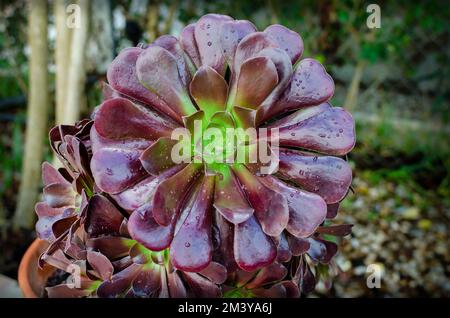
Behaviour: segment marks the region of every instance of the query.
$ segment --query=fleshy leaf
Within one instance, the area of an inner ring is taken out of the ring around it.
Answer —
[[[278,76],[278,84],[261,104],[258,109],[256,121],[258,125],[261,123],[261,117],[271,106],[277,102],[281,95],[289,84],[291,80],[293,72],[293,68],[289,57],[286,52],[279,48],[268,47],[260,51],[256,56],[267,57],[272,61],[276,68]]]
[[[250,21],[244,20],[235,20],[233,21],[228,21],[223,24],[220,34],[221,38],[220,40],[221,42],[222,53],[230,66],[232,67],[235,54],[237,47],[239,43],[245,36],[249,34],[257,31],[256,27]],[[231,71],[234,72],[234,70]]]
[[[245,61],[253,57],[262,50],[269,47],[276,47],[276,44],[272,41],[269,38],[266,33],[260,32],[255,32],[249,34],[243,38],[241,42],[237,46],[232,68],[233,70],[230,87],[229,96],[227,103],[227,108],[230,109],[234,106],[236,106],[235,101],[236,94],[237,88],[237,80],[239,77],[241,66]]]
[[[240,268],[246,271],[253,271],[259,268],[261,268],[270,264],[275,260],[277,252],[276,251],[276,247],[270,238],[262,230],[254,216],[252,216],[246,221],[235,226],[234,239],[234,248],[235,260]]]
[[[207,118],[211,118],[214,113],[225,110],[225,106],[227,98],[228,89],[228,85],[224,78],[212,68],[209,66],[205,65],[197,70],[190,84],[190,92],[200,109],[204,111]]]
[[[182,206],[184,199],[188,193],[191,186],[201,172],[202,170],[202,164],[190,163],[188,166],[173,176],[163,181],[158,187],[153,198],[153,216],[157,223],[164,226],[169,225],[174,216],[178,214]]]
[[[271,39],[276,42],[278,46],[286,52],[289,56],[292,64],[295,64],[298,59],[299,59],[303,52],[303,43],[302,39],[299,34],[283,26],[278,24],[274,24],[267,27],[264,31],[264,33],[268,34]]]
[[[327,219],[331,219],[336,217],[339,209],[340,204],[338,201],[337,203],[329,204],[327,206]]]
[[[163,99],[170,108],[180,117],[189,115],[197,111],[190,99],[186,88],[179,75],[177,62],[174,56],[167,50],[158,46],[148,46],[139,56],[136,62],[136,71],[140,83]]]
[[[338,157],[324,156],[319,157],[310,155],[297,151],[284,149],[280,149],[279,156],[280,160],[278,173],[281,177],[289,180],[295,183],[307,191],[315,193],[321,196],[327,204],[336,203],[343,199],[347,193],[352,179],[352,172],[346,161]]]
[[[212,256],[211,227],[211,213],[214,185],[214,176],[204,177],[202,185],[198,192],[194,194],[196,197],[189,213],[172,241],[170,251],[170,258],[174,266],[179,269],[185,271],[200,271],[208,266],[211,260]]]
[[[261,269],[252,280],[252,281],[248,283],[245,287],[249,289],[257,288],[266,284],[282,280],[287,274],[287,268],[281,264],[277,263],[273,263],[268,266]]]
[[[103,237],[93,238],[86,241],[86,247],[90,248],[101,253],[110,259],[117,259],[128,255],[129,248],[136,242],[127,238],[116,236],[101,236]]]
[[[114,270],[113,266],[106,256],[98,252],[92,251],[87,251],[87,260],[94,270],[96,272],[97,276],[103,280],[110,280]]]
[[[322,65],[317,61],[309,58],[302,60],[298,63],[291,80],[290,84],[281,96],[279,100],[264,111],[264,113],[258,116],[259,122],[263,122],[270,118],[279,114],[298,109],[302,107],[309,106],[318,105],[327,101],[331,98],[334,92],[334,84],[333,80]]]
[[[42,165],[42,180],[44,185],[46,186],[50,184],[57,183],[67,184],[69,183],[58,171],[58,170],[53,167],[50,163],[46,162],[45,161]]]
[[[222,26],[225,22],[233,20],[230,16],[215,14],[208,14],[200,18],[195,25],[194,34],[200,58],[201,62],[201,65],[208,65],[217,71],[220,75],[224,76],[226,67],[225,59],[222,53],[220,38],[220,34]]]
[[[279,131],[279,144],[282,146],[299,147],[305,149],[331,155],[344,155],[351,151],[355,144],[355,128],[353,118],[348,112],[341,108],[334,107],[293,125],[282,127]]]
[[[227,271],[231,272],[235,271],[238,267],[235,261],[234,256],[234,231],[233,224],[227,221],[217,210],[214,214],[213,231],[213,242],[215,246],[214,260],[215,260],[222,264],[226,267]]]
[[[317,238],[309,239],[310,247],[308,251],[308,255],[314,260],[326,264],[328,264],[333,257],[337,251],[337,246],[335,243],[324,240]]]
[[[185,165],[179,165],[166,170],[157,176],[150,176],[146,178],[132,187],[122,192],[117,194],[111,195],[116,202],[120,206],[124,209],[128,211],[132,211],[136,209],[146,203],[151,202],[154,193],[156,189],[160,182],[180,171]]]
[[[132,282],[139,273],[142,266],[143,265],[133,264],[123,270],[113,275],[111,280],[106,280],[98,287],[97,291],[97,295],[102,298],[114,298],[120,296],[128,290]]]
[[[179,142],[168,137],[166,138],[161,138],[159,139],[142,153],[140,157],[141,162],[143,166],[147,172],[153,175],[157,175],[166,170],[177,164],[171,160],[171,152],[174,145]]]
[[[141,206],[149,200],[156,187],[159,182],[155,182],[155,176],[149,176],[138,183],[134,186],[120,193],[115,194],[111,195],[118,205],[124,209],[130,212],[136,209]]]
[[[151,45],[156,45],[162,47],[168,51],[174,56],[177,63],[179,73],[182,81],[186,87],[190,81],[190,74],[184,57],[184,53],[179,42],[177,38],[171,35],[162,35],[155,40]]]
[[[116,140],[129,139],[148,139],[155,140],[160,137],[169,136],[174,127],[166,126],[157,118],[156,118],[144,108],[132,103],[130,100],[123,98],[116,98],[105,101],[96,113],[95,122],[95,127],[98,133],[103,137]]]
[[[167,275],[168,279],[167,281],[169,292],[171,298],[186,298],[187,296],[187,292],[182,280],[181,279],[177,272],[174,272]]]
[[[101,195],[96,194],[91,198],[89,202],[85,226],[85,229],[88,234],[92,236],[106,235],[110,235],[119,234],[120,227],[123,220],[123,216],[122,215],[113,204],[112,202],[105,197]]]
[[[183,272],[183,276],[185,280],[194,293],[196,297],[203,298],[216,298],[221,297],[221,291],[219,287],[215,284],[204,277],[195,273]]]
[[[233,171],[235,172],[247,195],[248,199],[255,211],[255,216],[261,224],[264,233],[271,236],[278,236],[285,228],[288,222],[289,216],[289,211],[286,199],[284,196],[268,188],[261,183],[258,178],[249,172],[243,165],[233,167]]]
[[[185,27],[182,31],[180,37],[180,42],[183,49],[188,55],[196,67],[198,69],[201,65],[200,57],[195,39],[195,34],[194,36],[195,28],[195,22],[194,24],[190,24]]]
[[[225,267],[219,263],[213,261],[211,262],[210,262],[208,266],[199,272],[199,274],[206,277],[210,280],[216,284],[223,284],[227,278],[227,271]]]
[[[142,298],[154,297],[155,293],[159,292],[161,288],[161,267],[153,264],[149,264],[151,265],[144,266],[139,273],[134,279],[132,283],[133,296],[136,297],[144,297]]]
[[[40,239],[46,240],[50,240],[55,239],[52,232],[52,227],[55,222],[61,219],[69,216],[74,213],[74,208],[52,208],[48,206],[45,202],[38,202],[35,207],[35,211],[39,219],[36,224],[36,231]]]
[[[289,246],[288,242],[284,233],[283,233],[278,237],[274,237],[274,240],[277,244],[277,261],[280,262],[287,262],[292,258],[292,254],[289,248]]]
[[[136,62],[143,49],[136,47],[134,48],[129,48],[122,50],[109,66],[107,72],[107,78],[111,87],[123,94],[129,96],[151,106],[181,123],[181,117],[175,112],[161,99],[155,94],[150,91],[139,82],[136,71]]]
[[[175,222],[173,221],[167,226],[160,226],[155,220],[152,213],[152,207],[151,203],[147,203],[133,212],[130,217],[128,223],[128,230],[132,238],[143,245],[150,250],[157,251],[163,250],[169,246],[173,238],[175,227]]]
[[[287,235],[287,238],[290,250],[293,256],[297,256],[301,255],[305,253],[309,250],[310,246],[310,244],[308,240],[307,239],[299,238],[296,237],[291,235]]]
[[[216,176],[215,184],[214,203],[214,207],[229,221],[234,224],[238,224],[244,222],[253,214],[254,210],[249,204],[234,173],[231,171],[230,167],[223,165],[223,168],[219,171],[220,174]]]
[[[131,149],[104,148],[95,152],[92,158],[91,165],[91,170],[97,185],[101,190],[110,193],[117,193],[123,191],[141,180],[147,174],[139,159],[140,151],[136,149]]]
[[[53,208],[69,207],[75,205],[75,193],[70,183],[52,183],[43,188],[43,192],[45,201],[49,206]]]
[[[324,200],[318,195],[300,190],[300,189],[289,186],[276,178],[268,176],[260,179],[265,185],[284,195],[288,202],[289,210],[289,221],[286,227],[287,231],[293,235],[299,237],[305,237],[310,236],[325,219],[327,211],[327,206]]]
[[[278,83],[278,75],[277,70],[273,62],[269,58],[261,56],[248,59],[241,66],[237,82],[236,99],[235,97],[234,105],[252,109],[256,109],[272,91]]]
[[[319,227],[317,231],[318,233],[330,235],[335,236],[345,236],[350,234],[353,226],[353,224],[338,224],[340,225],[335,225],[325,226]]]

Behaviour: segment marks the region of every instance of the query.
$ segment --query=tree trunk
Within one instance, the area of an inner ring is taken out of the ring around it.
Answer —
[[[153,42],[159,35],[158,23],[159,21],[159,6],[158,1],[151,1],[151,2],[148,9],[147,16],[147,28],[148,38],[149,42]]]
[[[70,63],[68,71],[67,88],[65,111],[64,119],[62,123],[67,124],[74,124],[79,119],[80,113],[80,106],[84,92],[85,81],[86,77],[85,66],[85,49],[88,35],[89,7],[89,0],[80,0],[76,3],[80,6],[80,25],[72,30],[72,35],[70,53]]]
[[[56,101],[55,124],[62,124],[65,120],[65,107],[67,92],[67,81],[70,58],[71,34],[71,30],[66,23],[67,16],[66,15],[66,10],[67,0],[54,0],[54,10],[56,30],[55,56],[56,68],[56,83],[55,87],[56,97]]]
[[[348,90],[344,104],[344,108],[348,110],[349,111],[353,111],[356,105],[358,98],[359,92],[359,88],[361,80],[365,65],[365,61],[363,60],[358,60],[358,62],[356,66],[350,86],[349,90]]]
[[[86,69],[88,73],[92,72],[100,74],[106,73],[108,67],[114,57],[114,53],[113,32],[111,14],[112,16],[110,0],[91,0],[91,12],[95,13],[95,15],[91,15],[90,20],[90,30],[87,48]]]
[[[18,202],[14,217],[14,227],[32,228],[34,221],[34,206],[40,186],[41,164],[43,157],[44,143],[47,130],[47,125],[49,105],[48,84],[48,56],[47,33],[47,0],[35,0],[29,2],[29,25],[28,29],[30,49],[31,49],[29,67],[30,71],[29,84],[30,88],[29,93],[27,113],[27,123],[25,141],[24,158],[21,179],[20,191],[17,202]]]

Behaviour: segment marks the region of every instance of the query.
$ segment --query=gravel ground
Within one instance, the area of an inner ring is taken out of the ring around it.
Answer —
[[[372,172],[367,171],[360,174],[354,179],[353,185],[355,193],[348,196],[342,204],[336,221],[355,224],[352,235],[343,239],[341,243],[340,252],[335,259],[340,270],[331,289],[327,290],[319,284],[317,291],[318,296],[357,297],[450,297],[450,263],[448,226],[450,218],[450,208],[449,199],[440,188],[425,191],[412,182],[393,182],[371,176]],[[368,288],[366,282],[371,272],[367,272],[367,267],[373,263],[381,272],[380,288]]]

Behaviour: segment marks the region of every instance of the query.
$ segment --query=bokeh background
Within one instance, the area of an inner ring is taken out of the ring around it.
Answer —
[[[352,235],[343,239],[337,261],[339,271],[331,286],[319,284],[313,297],[448,297],[450,293],[449,223],[450,219],[450,116],[450,47],[449,43],[450,3],[446,1],[277,1],[273,0],[233,1],[80,0],[66,1],[56,0],[12,1],[0,0],[0,289],[3,296],[16,278],[18,265],[22,254],[35,236],[32,206],[36,200],[40,185],[29,171],[24,174],[25,161],[31,161],[28,167],[39,165],[42,160],[53,160],[45,133],[56,123],[73,121],[76,117],[86,117],[101,100],[101,87],[107,65],[122,48],[153,40],[161,34],[179,34],[183,26],[210,12],[227,14],[239,19],[250,19],[260,30],[273,23],[280,23],[301,34],[305,45],[304,57],[311,57],[321,61],[335,80],[336,91],[331,104],[344,107],[353,113],[357,124],[357,145],[348,158],[354,170],[353,190],[341,205],[337,223],[355,223]],[[87,19],[85,24],[65,40],[61,38],[61,15],[70,3],[79,3]],[[382,271],[381,288],[369,289],[366,285],[368,264],[377,264]],[[369,29],[366,23],[369,13],[365,12],[370,3],[377,3],[381,10],[381,28]],[[26,138],[34,138],[33,143],[37,150],[25,157]]]

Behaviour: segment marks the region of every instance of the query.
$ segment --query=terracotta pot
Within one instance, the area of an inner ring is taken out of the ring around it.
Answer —
[[[38,266],[38,259],[48,246],[48,242],[38,239],[36,239],[29,247],[25,253],[19,265],[18,278],[19,287],[20,287],[25,298],[37,298],[42,297],[46,283],[50,275],[54,272],[54,268],[46,264],[42,270]]]

